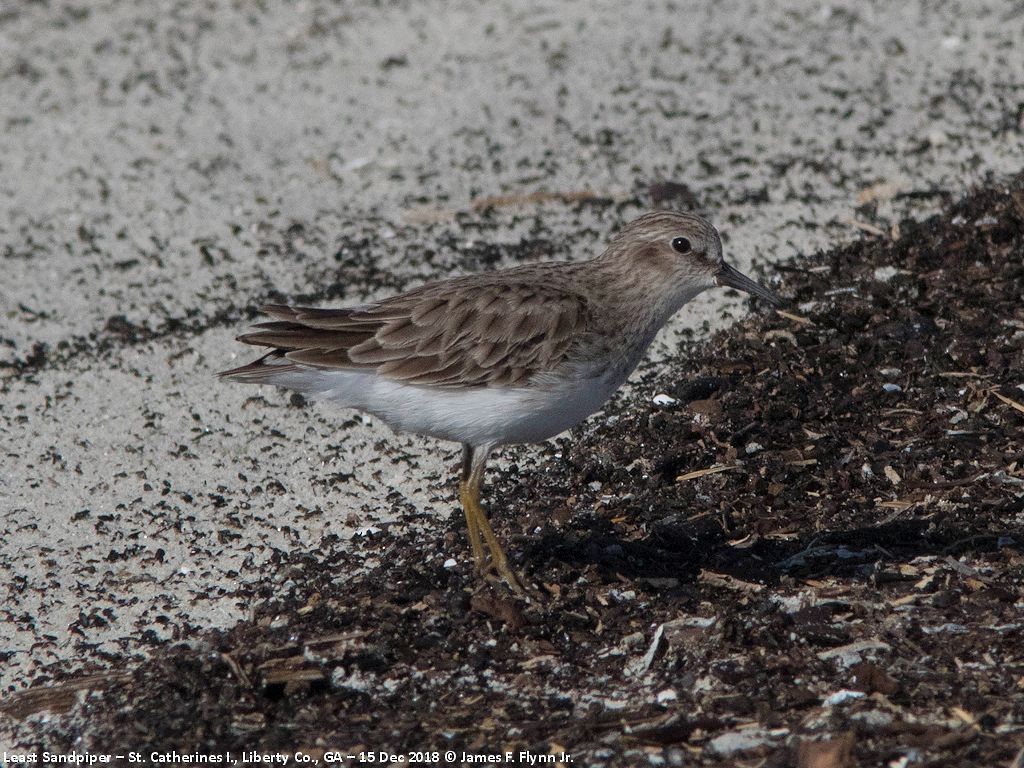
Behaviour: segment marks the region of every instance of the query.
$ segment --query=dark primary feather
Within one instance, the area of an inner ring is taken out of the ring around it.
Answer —
[[[272,348],[272,353],[253,363],[221,374],[232,378],[258,380],[265,374],[303,366],[329,370],[366,370],[405,383],[438,387],[514,386],[525,384],[534,374],[554,368],[564,359],[576,335],[588,322],[585,300],[569,287],[538,280],[535,266],[492,276],[472,276],[428,285],[373,304],[345,309],[324,309],[270,305],[261,309],[274,320],[255,325],[255,330],[238,338],[245,343]]]

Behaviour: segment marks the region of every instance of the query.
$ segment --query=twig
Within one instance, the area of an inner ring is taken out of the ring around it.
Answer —
[[[940,377],[949,378],[992,378],[992,374],[983,374],[972,372],[967,372],[950,371],[946,372],[942,372],[938,374]]]
[[[804,325],[812,326],[815,324],[810,319],[793,314],[786,311],[777,309],[775,313],[785,318]]]
[[[230,654],[225,652],[221,654],[221,658],[228,666],[238,681],[246,688],[252,689],[253,687],[250,679],[235,658]]]
[[[850,218],[852,219],[841,219],[840,223],[848,225],[878,237],[886,238],[888,233],[876,226],[862,221]]]
[[[642,671],[645,672],[650,669],[661,643],[664,633],[664,624],[660,624],[655,632],[654,636],[642,663]]]
[[[559,192],[545,192],[541,191],[523,194],[517,194],[481,197],[472,201],[471,206],[472,210],[480,210],[493,207],[504,207],[553,201],[569,203],[592,200],[610,200],[609,196],[600,194],[587,190]]]
[[[704,476],[729,471],[738,467],[735,465],[727,465],[692,471],[676,477],[676,482],[683,482],[699,478]]]
[[[132,678],[128,672],[114,672],[89,675],[52,685],[31,688],[6,696],[0,703],[0,713],[19,719],[44,711],[55,713],[67,712],[74,704],[77,699],[79,692],[93,690],[111,690],[114,686],[127,684]]]
[[[797,267],[790,265],[779,264],[773,266],[773,270],[786,273],[813,274],[818,274],[830,271],[831,267],[826,265],[822,265],[813,267]]]
[[[894,500],[882,502],[877,505],[884,508],[889,508],[902,511],[911,507],[918,502],[908,501]]]
[[[995,389],[991,389],[990,392],[996,396],[999,400],[1020,412],[1024,414],[1024,405],[1019,402],[1005,396],[1000,393]]]

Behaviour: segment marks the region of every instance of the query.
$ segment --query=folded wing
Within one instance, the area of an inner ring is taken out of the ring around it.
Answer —
[[[322,370],[364,370],[409,384],[450,388],[523,385],[537,373],[556,367],[564,358],[575,335],[586,322],[586,305],[578,294],[548,286],[538,286],[535,281],[499,281],[484,284],[476,277],[429,285],[373,304],[347,309],[323,309],[270,305],[260,310],[274,319],[255,326],[255,330],[238,338],[248,344],[272,348],[268,354],[247,366],[223,372],[222,376],[251,381],[264,380],[267,374],[306,367]]]

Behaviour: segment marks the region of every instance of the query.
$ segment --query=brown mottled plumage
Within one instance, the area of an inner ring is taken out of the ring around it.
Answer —
[[[244,343],[275,348],[291,364],[321,369],[368,370],[403,383],[436,387],[515,386],[525,384],[533,374],[551,368],[564,359],[575,337],[588,323],[587,300],[566,280],[552,280],[551,270],[539,265],[433,283],[363,307],[331,310],[269,305],[261,310],[277,320],[256,325],[257,330],[239,337]],[[232,377],[258,376],[263,366],[259,362],[223,374]]]
[[[462,442],[464,447],[460,496],[465,510],[474,557],[481,570],[487,565],[483,544],[490,550],[490,565],[517,590],[518,583],[480,505],[479,488],[487,455],[499,444],[544,440],[570,427],[598,409],[633,370],[657,332],[682,305],[707,288],[720,284],[744,290],[775,303],[775,295],[724,263],[718,231],[702,217],[666,211],[645,215],[623,228],[600,257],[582,263],[545,263],[434,282],[384,300],[350,308],[328,309],[268,305],[262,311],[272,318],[238,340],[271,350],[253,363],[220,374],[237,381],[276,384],[375,414],[396,428]]]

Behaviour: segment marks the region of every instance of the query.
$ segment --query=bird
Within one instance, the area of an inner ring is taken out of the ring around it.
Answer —
[[[392,428],[462,444],[458,491],[476,571],[487,580],[497,576],[519,595],[525,592],[481,505],[481,489],[487,458],[502,445],[542,442],[578,424],[596,411],[626,381],[659,331],[682,306],[704,291],[719,286],[741,290],[778,307],[782,302],[774,292],[747,277],[724,260],[720,233],[708,220],[696,214],[663,210],[645,214],[623,226],[598,256],[586,261],[536,263],[430,282],[390,297],[346,308],[320,308],[271,304],[259,308],[268,319],[237,338],[242,343],[268,349],[257,360],[218,374],[235,382],[273,385],[376,416]]]

